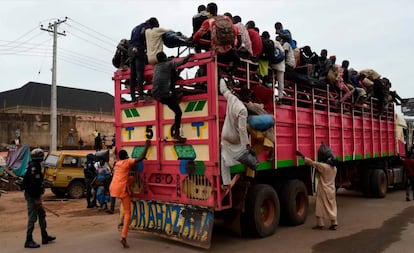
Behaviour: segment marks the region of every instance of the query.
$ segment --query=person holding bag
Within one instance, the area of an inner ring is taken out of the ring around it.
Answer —
[[[296,155],[304,159],[306,165],[310,166],[316,169],[319,174],[319,177],[316,194],[316,204],[315,213],[317,225],[312,228],[315,229],[322,230],[324,227],[324,220],[328,218],[331,222],[330,230],[336,230],[338,225],[337,220],[337,210],[336,197],[335,180],[337,169],[335,166],[335,158],[330,148],[322,143],[318,151],[318,158],[319,162],[314,161],[309,158],[304,156],[300,151],[296,151]]]

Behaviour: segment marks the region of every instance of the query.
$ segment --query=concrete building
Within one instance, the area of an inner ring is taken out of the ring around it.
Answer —
[[[114,99],[112,95],[108,93],[88,90],[57,86],[57,143],[58,149],[74,149],[79,147],[79,139],[82,138],[85,147],[90,147],[94,146],[94,138],[93,133],[96,129],[102,136],[106,136],[106,144],[110,146],[113,134],[115,133],[114,122]],[[27,144],[33,147],[41,147],[47,150],[50,144],[50,113],[51,85],[42,83],[30,82],[20,88],[3,92],[0,92],[0,150],[5,148],[20,135],[21,144]]]

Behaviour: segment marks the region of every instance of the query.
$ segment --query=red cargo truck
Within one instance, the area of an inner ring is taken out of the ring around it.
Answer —
[[[152,143],[144,161],[139,163],[133,172],[135,178],[132,219],[129,225],[131,230],[158,235],[199,247],[209,248],[214,219],[224,219],[228,222],[239,222],[242,235],[265,237],[274,233],[281,219],[285,224],[295,225],[304,224],[308,211],[308,195],[313,193],[316,178],[314,169],[305,166],[302,160],[297,158],[295,151],[300,150],[309,157],[316,159],[317,150],[322,141],[330,146],[339,161],[336,186],[360,190],[367,196],[384,197],[388,188],[403,184],[404,177],[399,156],[404,154],[401,141],[396,138],[396,129],[402,128],[396,123],[393,104],[379,114],[375,99],[371,99],[364,108],[352,106],[351,98],[341,103],[336,103],[329,86],[315,86],[286,81],[284,104],[272,103],[272,113],[275,119],[274,130],[275,141],[274,160],[268,161],[268,152],[254,146],[260,162],[256,172],[240,164],[231,167],[232,182],[230,191],[221,189],[220,160],[220,136],[226,110],[226,100],[220,95],[218,87],[218,69],[220,65],[209,52],[194,55],[185,65],[180,66],[182,80],[176,82],[183,94],[180,105],[183,112],[181,128],[187,139],[186,143],[177,143],[171,136],[171,127],[174,122],[174,113],[165,105],[151,99],[135,102],[128,102],[129,96],[128,80],[130,70],[117,70],[114,75],[116,131],[116,150],[126,149],[132,158],[140,155],[148,138]],[[254,68],[250,62],[245,62],[233,74],[233,79],[240,85],[254,86],[259,84]],[[151,91],[153,67],[148,64],[145,69],[145,92]],[[274,99],[274,93],[270,92],[270,96]],[[123,226],[121,218],[119,226]]]

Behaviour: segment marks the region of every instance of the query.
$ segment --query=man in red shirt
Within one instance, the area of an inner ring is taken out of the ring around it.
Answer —
[[[262,39],[257,28],[255,26],[255,22],[253,21],[248,21],[246,24],[247,31],[248,31],[252,46],[252,56],[253,60],[257,61],[259,56],[262,54],[263,48]]]
[[[228,71],[233,72],[235,68],[239,65],[240,59],[234,47],[238,44],[237,40],[238,28],[236,25],[232,25],[233,31],[234,42],[230,44],[224,44],[216,40],[213,35],[215,30],[216,23],[216,19],[221,19],[224,17],[217,15],[218,11],[217,12],[218,6],[214,3],[209,3],[206,8],[209,18],[203,22],[199,30],[193,34],[191,40],[197,44],[204,45],[205,41],[203,41],[202,36],[209,32],[212,34],[210,43],[211,49],[216,56],[217,54],[217,60],[221,63],[227,64],[229,68]],[[228,19],[231,24],[233,24],[230,13],[230,17],[225,15],[224,18]]]
[[[260,103],[264,105],[264,109],[270,114],[273,114],[273,110],[274,106],[273,107],[274,102],[273,98],[274,94],[274,89],[272,88],[267,87],[263,85],[255,85],[251,87],[251,88],[254,98],[254,102]]]
[[[209,3],[206,10],[209,18],[204,21],[203,22],[199,30],[194,33],[192,37],[192,40],[197,43],[204,43],[202,42],[204,41],[200,40],[203,35],[210,31],[210,33],[215,25],[215,19],[218,15],[217,14],[217,5],[214,3]],[[234,46],[237,44],[237,38],[238,30],[237,26],[233,25],[234,43],[233,45],[220,45],[213,37],[210,42],[211,44],[211,50],[212,50],[217,54],[225,54],[235,47]],[[227,17],[226,18],[231,22],[232,24],[232,22],[231,18]]]
[[[413,154],[411,153],[407,153],[407,159],[406,157],[403,161],[403,166],[405,170],[407,179],[406,190],[406,201],[410,201],[409,195],[410,189],[411,186],[411,190],[413,193],[413,200],[414,198],[414,163]]]

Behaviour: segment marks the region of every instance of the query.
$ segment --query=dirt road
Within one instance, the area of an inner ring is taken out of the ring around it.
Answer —
[[[273,236],[261,239],[241,238],[233,234],[217,223],[214,229],[211,249],[207,251],[157,237],[148,235],[129,234],[128,240],[131,248],[126,250],[130,252],[172,252],[176,253],[197,252],[261,252],[268,253],[287,252],[298,253],[307,252],[330,253],[335,252],[339,253],[394,252],[411,252],[414,235],[414,201],[406,202],[404,192],[390,192],[385,199],[366,199],[353,192],[338,193],[338,203],[339,229],[335,231],[317,231],[310,229],[314,224],[314,203],[312,197],[309,217],[304,225],[295,227],[280,227]],[[123,251],[118,240],[120,235],[116,228],[118,214],[111,215],[97,209],[86,209],[85,199],[73,200],[58,200],[47,190],[44,205],[58,213],[60,218],[48,212],[47,220],[49,233],[58,237],[56,242],[46,245],[42,245],[38,252],[68,253],[87,252],[97,252],[102,253]],[[26,207],[22,192],[11,192],[0,197],[0,252],[11,253],[17,253],[34,250],[23,248],[26,226]],[[35,227],[34,237],[37,242],[41,240],[38,226]],[[116,212],[119,211],[117,202]]]

